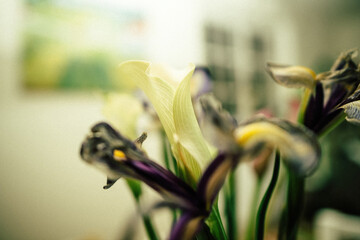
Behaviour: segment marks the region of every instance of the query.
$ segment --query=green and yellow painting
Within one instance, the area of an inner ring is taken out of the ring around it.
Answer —
[[[117,73],[117,65],[124,60],[138,58],[144,58],[145,46],[144,42],[145,34],[145,22],[143,14],[123,8],[117,5],[105,4],[101,1],[86,1],[74,0],[70,1],[52,0],[25,0],[23,47],[22,63],[23,67],[23,84],[28,89],[99,89],[108,90],[116,88],[131,88],[130,84],[119,80]]]

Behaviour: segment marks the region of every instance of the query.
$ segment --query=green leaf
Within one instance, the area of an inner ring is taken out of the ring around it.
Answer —
[[[141,183],[139,181],[131,179],[126,179],[127,184],[131,191],[136,201],[139,202],[140,198],[140,197],[142,194],[142,190]]]
[[[228,238],[225,231],[220,215],[218,207],[217,202],[215,202],[212,207],[212,210],[209,217],[206,220],[206,224],[209,226],[211,234],[218,240],[228,240]]]

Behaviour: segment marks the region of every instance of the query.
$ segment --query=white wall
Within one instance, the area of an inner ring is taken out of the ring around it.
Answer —
[[[101,188],[105,182],[105,176],[96,170],[82,162],[79,157],[79,146],[90,126],[103,118],[101,114],[102,100],[93,93],[59,92],[29,92],[21,87],[21,71],[19,59],[21,39],[21,0],[12,1],[0,1],[0,193],[0,239],[69,239],[82,237],[93,234],[104,239],[115,239],[135,211],[132,198],[123,181],[119,181],[112,189],[105,191]],[[190,1],[182,1],[180,6],[163,1],[145,1],[129,1],[128,6],[143,9],[149,19],[149,50],[148,55],[150,60],[165,61],[175,66],[184,64],[189,61],[200,62],[202,57],[199,49],[197,25],[195,10]]]

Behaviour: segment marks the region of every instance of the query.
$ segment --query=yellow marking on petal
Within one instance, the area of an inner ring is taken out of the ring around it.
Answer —
[[[299,123],[303,123],[304,122],[305,112],[311,96],[312,92],[312,90],[307,88],[305,88],[301,101],[299,109],[298,117],[298,121]]]
[[[243,146],[244,145],[248,143],[255,138],[257,139],[261,136],[268,136],[274,138],[275,136],[277,140],[281,142],[286,142],[287,138],[285,135],[284,130],[278,127],[273,124],[265,122],[256,122],[258,123],[253,123],[243,127],[236,129],[234,133],[235,139],[238,144]]]
[[[314,79],[316,79],[316,73],[311,69],[307,67],[301,66],[294,66],[289,68],[293,68],[295,71],[299,71],[297,70],[301,71],[303,70],[311,74]]]
[[[116,161],[121,161],[126,160],[126,156],[124,152],[120,150],[115,149],[113,152],[113,156]]]

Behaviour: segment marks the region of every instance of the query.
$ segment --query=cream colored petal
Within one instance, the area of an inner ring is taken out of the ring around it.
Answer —
[[[175,69],[168,66],[162,64],[152,63],[151,64],[146,73],[151,77],[160,78],[175,88],[177,88],[181,81],[191,72],[191,76],[192,74],[195,66],[192,64],[190,64],[183,69]]]
[[[143,61],[128,61],[121,64],[120,65],[119,69],[121,81],[134,81],[138,87],[142,89],[147,96],[154,107],[157,113],[167,135],[171,144],[174,145],[174,138],[175,128],[173,118],[172,105],[173,97],[174,99],[175,90],[174,86],[168,83],[154,74],[148,74],[151,72],[150,63]]]
[[[201,172],[199,162],[205,164],[210,158],[210,154],[204,139],[202,137],[194,112],[191,101],[190,90],[190,80],[194,69],[194,65],[190,65],[182,71],[174,71],[157,64],[152,64],[142,61],[129,61],[121,64],[120,67],[121,81],[134,81],[145,93],[154,107],[164,128],[173,150],[174,155],[178,161],[184,163],[183,165],[195,179],[199,177]]]
[[[181,82],[176,91],[174,99],[173,106],[174,121],[177,135],[180,143],[187,151],[192,157],[190,164],[191,169],[195,167],[193,160],[198,163],[203,167],[205,167],[211,158],[210,152],[201,131],[195,115],[191,98],[190,85],[191,77],[194,69],[194,65],[192,69],[188,74]]]
[[[315,86],[316,75],[313,70],[306,67],[300,66],[287,66],[268,63],[266,67],[267,71],[275,81],[281,85],[291,88],[299,88],[303,87],[311,89]]]
[[[142,107],[139,101],[131,95],[127,94],[114,93],[110,93],[105,96],[105,103],[103,109],[103,113],[106,119],[118,130],[123,134],[132,139],[136,139],[137,135],[136,127],[138,118],[142,112]]]

